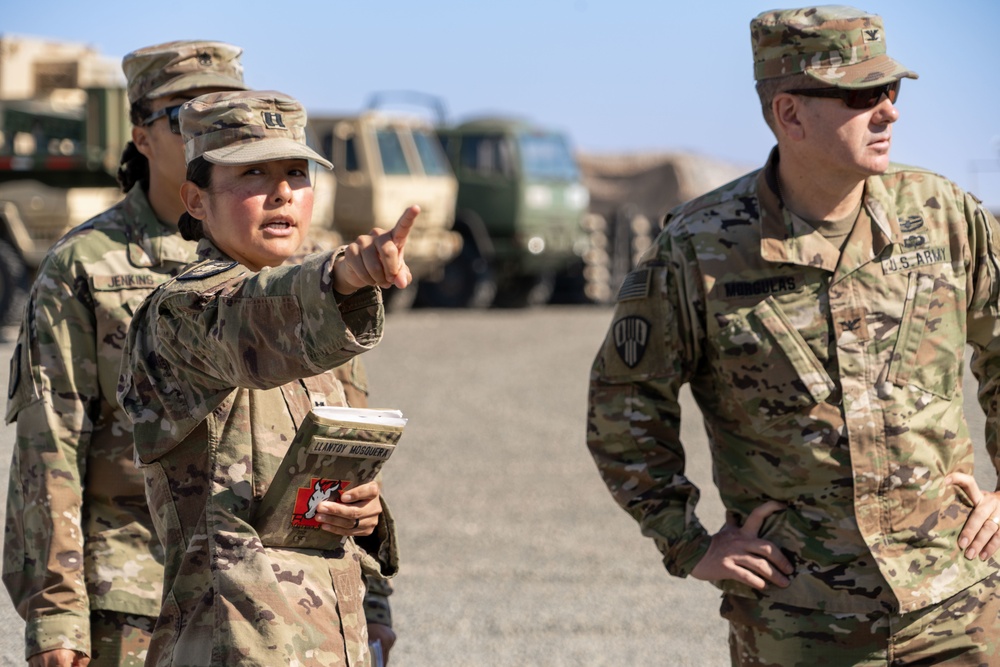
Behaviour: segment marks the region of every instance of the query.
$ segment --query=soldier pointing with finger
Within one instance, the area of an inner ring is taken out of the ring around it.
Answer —
[[[614,498],[658,545],[669,573],[711,581],[723,590],[722,614],[729,622],[733,665],[998,665],[1000,493],[979,489],[973,477],[973,450],[962,408],[963,348],[971,343],[993,465],[1000,465],[996,441],[1000,413],[1000,227],[979,201],[939,175],[888,161],[902,80],[918,76],[888,55],[881,18],[843,5],[763,12],[750,23],[755,77],[764,116],[778,143],[764,167],[670,212],[658,240],[620,287],[613,324],[592,368],[587,444]],[[727,524],[712,535],[697,520],[698,489],[684,476],[678,392],[686,382],[703,412]]]
[[[308,161],[332,166],[305,144],[306,114],[299,102],[273,90],[204,94],[182,106],[179,115],[188,173],[180,192],[186,211],[179,224],[182,236],[197,241],[200,259],[154,292],[137,310],[126,340],[118,398],[133,424],[137,464],[145,475],[149,505],[165,554],[164,599],[145,664],[150,665],[302,664],[322,666],[365,665],[368,657],[361,574],[390,577],[397,568],[395,538],[375,481],[346,490],[339,501],[318,501],[315,517],[326,531],[347,538],[340,547],[326,550],[264,547],[252,523],[253,508],[264,494],[299,425],[314,405],[345,405],[345,391],[333,369],[379,343],[384,319],[380,288],[408,286],[411,278],[404,257],[407,234],[420,212],[416,206],[405,211],[393,231],[376,230],[335,251],[306,255],[296,266],[282,264],[298,250],[308,232],[313,200]]]

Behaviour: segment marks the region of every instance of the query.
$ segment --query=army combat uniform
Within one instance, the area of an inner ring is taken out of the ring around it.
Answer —
[[[367,631],[361,607],[363,570],[374,575],[394,575],[397,562],[390,517],[384,512],[372,537],[345,540],[343,548],[322,551],[263,547],[250,521],[257,501],[263,496],[298,425],[314,404],[344,405],[346,393],[331,369],[378,343],[384,318],[379,290],[367,287],[344,299],[333,293],[331,269],[335,251],[308,256],[300,264],[251,272],[202,239],[198,253],[204,258],[153,294],[138,311],[128,334],[118,398],[133,421],[137,462],[145,474],[149,504],[159,536],[166,546],[165,597],[147,661],[147,665],[242,665],[246,664],[363,665],[367,657]]]
[[[125,333],[134,311],[151,291],[195,258],[195,246],[155,218],[141,187],[134,187],[122,202],[71,232],[49,252],[32,287],[11,366],[7,422],[17,421],[17,436],[8,491],[2,578],[19,613],[26,619],[26,656],[62,647],[91,654],[91,615],[103,620],[109,613],[156,618],[161,602],[162,550],[153,531],[145,499],[142,474],[133,465],[131,425],[115,397]]]
[[[975,350],[973,365],[987,417],[987,444],[996,466],[1000,359],[1000,227],[976,200],[934,173],[896,165],[866,180],[861,212],[842,251],[779,203],[773,176],[778,157],[775,150],[766,167],[674,210],[653,247],[620,289],[613,322],[592,369],[587,443],[614,498],[656,542],[672,575],[686,576],[705,554],[711,539],[694,514],[700,492],[684,475],[678,391],[687,382],[704,415],[717,484],[728,515],[742,524],[753,509],[771,499],[787,507],[765,520],[760,537],[776,544],[795,566],[787,589],[770,585],[761,593],[730,579],[718,583],[730,599],[817,610],[832,614],[908,613],[929,608],[980,582],[995,582],[997,560],[967,560],[956,542],[973,505],[960,488],[943,483],[947,473],[973,471],[973,450],[962,408],[963,351],[967,341]]]

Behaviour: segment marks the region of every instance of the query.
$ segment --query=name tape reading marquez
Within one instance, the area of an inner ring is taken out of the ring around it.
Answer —
[[[314,437],[308,449],[308,453],[336,455],[351,457],[388,459],[394,448],[383,446],[349,441],[330,438]]]

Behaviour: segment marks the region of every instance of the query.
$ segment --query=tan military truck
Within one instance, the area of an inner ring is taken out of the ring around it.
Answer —
[[[20,316],[20,306],[33,273],[51,244],[68,230],[116,202],[121,196],[114,174],[129,131],[127,102],[118,61],[103,56],[87,45],[28,37],[0,35],[0,324],[15,324]]]
[[[104,56],[88,45],[40,38],[0,35],[0,326],[16,324],[21,314],[21,305],[35,270],[52,244],[69,230],[115,204],[123,197],[115,177],[122,151],[132,135],[128,103],[118,59]],[[326,247],[338,245],[342,238],[332,227],[336,181],[325,169],[313,171],[315,198],[311,236]]]
[[[309,125],[319,144],[320,152],[333,162],[336,181],[336,195],[334,201],[333,228],[347,240],[368,232],[374,227],[391,229],[407,205],[420,205],[421,213],[407,241],[406,259],[416,281],[438,277],[446,264],[461,250],[461,237],[452,230],[457,192],[457,182],[428,121],[419,117],[373,109],[354,114],[332,115],[310,113]],[[405,290],[390,289],[386,295],[388,309],[400,309],[410,306],[417,293],[418,283]]]

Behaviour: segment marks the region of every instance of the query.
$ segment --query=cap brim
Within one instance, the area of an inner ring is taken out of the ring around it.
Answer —
[[[810,68],[805,71],[807,75],[818,80],[836,87],[855,89],[867,88],[882,85],[903,78],[917,79],[919,75],[887,55],[883,54],[856,64],[837,67],[824,67]]]
[[[323,166],[327,169],[331,169],[334,165],[307,146],[297,141],[287,138],[272,138],[239,144],[239,143],[204,152],[201,156],[211,163],[230,166],[244,165],[277,160],[290,159],[304,159],[311,160]]]

